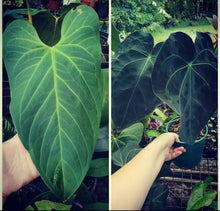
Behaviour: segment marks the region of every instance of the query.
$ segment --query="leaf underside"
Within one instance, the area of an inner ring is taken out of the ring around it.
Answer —
[[[87,172],[95,146],[100,121],[102,100],[101,93],[100,71],[101,55],[99,33],[99,21],[96,13],[90,8],[86,6],[80,6],[75,10],[68,12],[63,21],[61,29],[61,37],[58,43],[52,47],[46,45],[40,40],[34,27],[24,20],[17,20],[8,26],[3,35],[3,56],[9,78],[11,93],[11,99],[10,110],[19,136],[25,147],[29,152],[34,163],[44,181],[52,191],[59,197],[63,199],[69,198],[78,188]]]
[[[193,144],[196,138],[211,116],[217,108],[217,59],[214,54],[212,44],[208,35],[201,33],[197,34],[195,45],[189,36],[181,32],[178,32],[171,35],[163,45],[157,58],[152,75],[152,79],[153,89],[155,93],[160,99],[166,103],[181,116],[181,125],[180,138],[184,143]]]

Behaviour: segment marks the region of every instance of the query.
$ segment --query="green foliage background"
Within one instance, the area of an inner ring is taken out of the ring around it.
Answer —
[[[121,31],[130,32],[141,29],[141,28],[150,26],[152,24],[158,23],[160,24],[165,22],[168,17],[170,16],[161,12],[160,12],[162,7],[163,8],[166,1],[165,0],[159,1],[153,1],[156,3],[152,3],[152,0],[133,1],[135,0],[113,0],[112,3],[112,21],[114,25],[115,23],[116,28]]]
[[[166,28],[172,26],[194,25],[198,23],[208,23],[205,17],[210,17],[214,14],[218,15],[217,14],[217,0],[193,0],[195,1],[187,0],[153,0],[112,0],[112,22],[115,26],[117,30],[127,33],[142,29],[146,32],[151,32],[158,31],[161,26]]]

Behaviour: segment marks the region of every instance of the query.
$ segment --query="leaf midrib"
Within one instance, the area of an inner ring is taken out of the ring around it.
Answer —
[[[64,173],[63,154],[62,150],[61,135],[61,127],[60,122],[59,105],[59,99],[57,91],[57,82],[56,69],[56,65],[54,53],[54,49],[55,48],[51,47],[51,56],[53,75],[54,87],[55,97],[56,107],[55,105],[56,109],[57,119],[58,128],[59,144],[60,150],[60,154],[61,160],[60,158],[62,173],[62,178],[64,178]],[[63,179],[63,187],[65,187],[65,186],[64,182],[65,182]]]

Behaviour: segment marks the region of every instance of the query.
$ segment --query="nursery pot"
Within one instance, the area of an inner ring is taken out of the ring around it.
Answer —
[[[200,139],[195,141],[193,145],[190,145],[186,143],[182,142],[177,142],[177,140],[174,144],[174,147],[178,147],[182,146],[187,150],[183,154],[173,160],[174,164],[180,167],[181,168],[187,169],[191,169],[198,165],[200,162],[201,161],[204,148],[207,134],[208,134],[208,127],[206,124],[205,129],[205,135]],[[168,132],[171,125],[172,125],[172,121],[171,123],[167,125],[166,130]],[[175,118],[174,120],[178,119],[179,118]]]

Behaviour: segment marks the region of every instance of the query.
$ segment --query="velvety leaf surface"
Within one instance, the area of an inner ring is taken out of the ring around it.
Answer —
[[[25,147],[29,152],[34,163],[44,181],[53,192],[59,197],[63,199],[69,198],[79,186],[87,172],[92,156],[97,138],[101,114],[101,109],[102,101],[100,73],[101,53],[99,33],[99,22],[98,17],[94,10],[86,6],[80,6],[75,10],[71,10],[65,17],[62,24],[61,35],[61,39],[55,46],[51,47],[46,45],[40,40],[34,27],[26,21],[18,20],[9,25],[5,31],[3,37],[3,54],[6,67],[8,73],[12,100],[11,98],[10,110],[19,136]]]
[[[152,83],[154,92],[160,99],[166,103],[178,113],[181,115],[181,125],[180,138],[184,143],[193,144],[196,138],[211,116],[217,108],[217,59],[213,51],[210,47],[210,38],[200,33],[195,43],[195,45],[189,36],[181,32],[178,32],[171,35],[163,45],[157,58],[152,75]]]
[[[150,34],[146,34],[142,32],[138,31],[128,36],[118,47],[112,60],[112,118],[117,129],[121,130],[139,121],[147,115],[153,111],[160,101],[154,94],[152,90],[151,78],[151,74],[157,54],[162,44],[159,44],[154,47],[154,43],[153,38]]]

